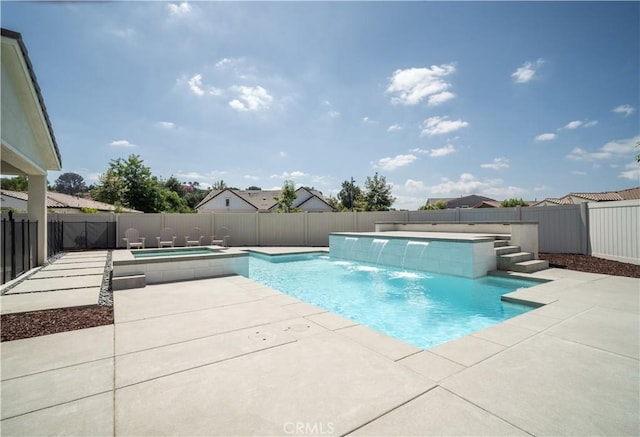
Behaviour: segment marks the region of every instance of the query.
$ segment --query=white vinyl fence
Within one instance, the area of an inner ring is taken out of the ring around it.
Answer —
[[[589,211],[589,234],[591,247],[590,251],[593,256],[636,264],[640,264],[640,200],[595,203],[590,203],[588,207]]]
[[[137,228],[147,239],[147,246],[154,247],[161,228],[168,227],[173,228],[177,245],[184,245],[184,240],[193,228],[199,228],[208,242],[214,236],[218,239],[228,236],[229,244],[233,246],[328,246],[330,232],[373,232],[377,222],[440,222],[444,223],[493,222],[501,223],[520,222],[535,222],[539,224],[539,252],[588,254],[627,262],[640,263],[640,247],[638,236],[640,201],[625,201],[542,207],[530,207],[440,210],[432,211],[346,212],[334,213],[294,213],[288,214],[266,213],[134,214],[49,214],[50,219],[75,222],[86,221],[117,222],[116,243],[118,247],[124,247],[124,232],[129,228]]]

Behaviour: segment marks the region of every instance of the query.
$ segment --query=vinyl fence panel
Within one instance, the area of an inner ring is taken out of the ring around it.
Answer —
[[[593,256],[636,264],[640,264],[640,200],[629,200],[613,202],[593,203],[588,204],[589,216],[589,233],[591,245],[591,251]]]

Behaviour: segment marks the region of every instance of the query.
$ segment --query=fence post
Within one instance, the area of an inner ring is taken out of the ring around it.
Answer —
[[[36,222],[35,229],[35,241],[37,242],[39,238],[38,233],[38,222],[36,219],[35,224]],[[37,264],[38,256],[38,245],[36,242],[35,249],[35,258]],[[46,253],[45,255],[45,260],[46,258]],[[48,243],[47,241],[47,245],[48,247]]]
[[[304,211],[303,227],[304,235],[304,246],[307,247],[309,246],[308,241],[309,241],[308,228],[308,211]]]
[[[460,208],[458,207],[456,207],[455,212],[455,219],[456,223],[460,223]]]
[[[583,226],[584,232],[581,239],[581,253],[585,255],[590,255],[591,253],[590,237],[589,220],[589,213],[588,202],[581,202],[580,205],[580,213],[581,219]]]

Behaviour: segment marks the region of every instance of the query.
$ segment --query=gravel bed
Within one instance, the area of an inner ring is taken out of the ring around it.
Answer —
[[[1,326],[1,342],[27,338],[111,324],[113,324],[113,306],[96,306],[55,309],[2,315],[0,320]]]
[[[574,254],[563,254],[539,253],[539,258],[545,260],[549,261],[550,268],[559,268],[591,273],[595,273],[636,278],[640,278],[640,265],[631,264],[584,255]]]

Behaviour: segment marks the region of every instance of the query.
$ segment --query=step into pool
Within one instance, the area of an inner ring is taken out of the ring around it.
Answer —
[[[299,299],[340,315],[421,348],[429,348],[463,336],[529,311],[533,307],[501,301],[501,295],[523,288],[539,285],[539,282],[490,276],[474,279],[360,262],[356,262],[333,258],[325,254],[286,255],[270,256],[252,253],[249,259],[249,278]]]

